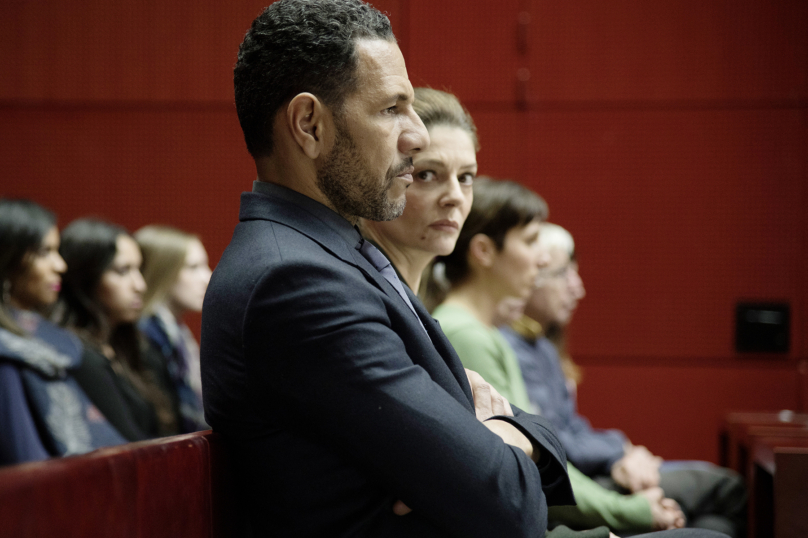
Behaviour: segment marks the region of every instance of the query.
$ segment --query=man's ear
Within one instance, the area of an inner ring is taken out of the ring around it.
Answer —
[[[493,240],[485,234],[479,233],[472,237],[470,241],[468,253],[470,258],[469,262],[486,268],[491,266],[495,261],[498,250]]]
[[[287,125],[290,130],[292,137],[306,155],[312,160],[316,159],[325,152],[325,142],[324,137],[329,127],[333,122],[329,111],[316,96],[310,93],[299,93],[287,104],[286,113]]]

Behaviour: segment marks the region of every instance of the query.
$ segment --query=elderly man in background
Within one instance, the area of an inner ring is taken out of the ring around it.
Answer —
[[[543,223],[538,246],[547,252],[551,261],[540,276],[538,286],[526,303],[522,318],[500,329],[516,352],[531,401],[556,428],[570,462],[605,486],[624,492],[637,492],[660,486],[666,496],[677,501],[687,516],[688,526],[716,530],[737,538],[744,536],[746,492],[743,482],[736,473],[705,462],[665,462],[644,447],[633,445],[621,431],[595,429],[576,410],[576,386],[580,373],[567,353],[564,334],[578,303],[586,294],[578,269],[573,238],[566,230],[552,223]]]

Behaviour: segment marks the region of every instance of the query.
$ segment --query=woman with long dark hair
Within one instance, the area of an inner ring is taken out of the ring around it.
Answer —
[[[81,219],[73,222],[63,232],[60,252],[68,265],[61,294],[60,313],[61,323],[79,336],[85,344],[84,360],[76,375],[78,381],[99,409],[128,440],[132,441],[177,433],[177,402],[172,399],[169,377],[163,363],[142,341],[136,325],[141,313],[146,285],[140,272],[142,257],[137,243],[124,228],[100,220]]]
[[[45,459],[50,457],[83,453],[102,446],[124,443],[124,439],[98,412],[76,382],[73,376],[81,361],[82,347],[78,338],[41,317],[57,300],[66,265],[58,251],[60,238],[54,215],[35,203],[27,200],[0,200],[0,337],[0,465]]]

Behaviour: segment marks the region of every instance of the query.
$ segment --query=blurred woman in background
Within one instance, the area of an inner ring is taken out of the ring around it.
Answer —
[[[205,293],[211,276],[207,253],[198,237],[172,227],[151,225],[139,229],[134,236],[141,249],[143,260],[141,271],[148,287],[144,296],[145,306],[140,328],[153,346],[161,352],[167,367],[180,409],[180,431],[184,433],[207,429],[203,414],[198,344],[189,328],[182,321],[187,312],[201,312]]]
[[[66,264],[58,252],[60,237],[53,214],[35,203],[25,200],[0,200],[0,316],[0,465],[45,459],[49,457],[84,453],[102,446],[126,442],[90,402],[72,376],[81,361],[82,343],[71,333],[48,322],[40,315],[56,302]]]
[[[69,266],[63,278],[59,315],[62,324],[76,333],[85,343],[83,363],[76,373],[76,379],[97,407],[126,439],[132,441],[178,433],[178,405],[171,397],[171,383],[163,361],[141,338],[136,325],[142,311],[146,285],[140,272],[142,257],[138,245],[125,229],[113,224],[93,219],[79,219],[70,224],[63,232],[60,253]]]

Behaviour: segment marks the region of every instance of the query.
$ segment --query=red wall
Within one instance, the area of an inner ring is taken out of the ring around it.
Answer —
[[[469,1],[388,0],[375,3],[390,14],[414,84],[454,90],[476,118],[482,143],[481,172],[530,184],[550,202],[552,218],[575,234],[588,295],[579,309],[571,336],[572,352],[586,368],[580,406],[598,426],[618,426],[665,457],[715,459],[719,419],[730,409],[808,408],[808,382],[796,372],[799,360],[808,360],[808,53],[808,3],[801,0],[766,1],[624,0],[531,0]],[[149,222],[168,223],[201,233],[215,264],[228,240],[237,217],[238,193],[249,188],[255,172],[243,144],[232,102],[232,68],[240,39],[265,2],[203,0],[189,5],[171,0],[126,2],[6,0],[0,4],[0,194],[33,198],[58,212],[62,225],[84,214],[100,215],[135,229]],[[791,352],[783,357],[741,357],[733,352],[733,306],[740,299],[787,299],[793,308]]]

